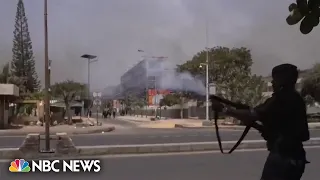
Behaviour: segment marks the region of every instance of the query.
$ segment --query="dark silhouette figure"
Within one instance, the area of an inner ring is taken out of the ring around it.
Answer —
[[[116,109],[114,108],[112,112],[113,117],[115,120],[116,113]]]
[[[103,114],[102,112],[103,116],[103,118],[107,118],[107,111],[105,110],[103,110]]]
[[[89,117],[91,118],[92,115],[92,111],[90,109],[89,111]]]
[[[296,66],[289,64],[281,64],[281,65],[274,67],[272,71],[272,79],[273,95],[262,104],[249,110],[243,109],[235,109],[226,107],[222,104],[215,104],[216,108],[220,108],[225,113],[242,121],[245,125],[249,125],[256,121],[260,121],[263,127],[262,136],[267,142],[267,146],[269,153],[263,169],[261,180],[300,180],[305,170],[305,166],[308,162],[306,159],[306,153],[303,147],[303,142],[310,139],[309,130],[307,121],[306,106],[304,100],[295,89],[296,82],[298,78],[298,71]]]

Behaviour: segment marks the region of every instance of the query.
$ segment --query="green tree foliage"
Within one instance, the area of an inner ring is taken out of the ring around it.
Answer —
[[[178,92],[164,96],[164,98],[160,100],[160,107],[165,106],[170,106],[168,107],[175,105],[180,105],[180,116],[181,120],[183,117],[183,113],[184,103],[189,99],[192,97],[192,93],[180,91],[181,92]]]
[[[251,70],[252,60],[250,50],[243,47],[239,48],[235,48],[231,49],[226,47],[218,47],[220,46],[209,49],[209,82],[217,82],[220,84],[231,79],[230,75],[240,74],[238,72],[250,74]],[[206,63],[206,51],[200,51],[189,61],[181,65],[178,65],[178,69],[180,72],[187,71],[194,75],[201,75],[205,78],[205,69],[202,67],[200,67],[200,63]]]
[[[320,1],[318,0],[296,0],[296,3],[293,3],[288,6],[290,14],[286,20],[289,25],[294,25],[300,22],[301,20],[300,27],[300,32],[304,34],[308,34],[312,31],[314,27],[318,26],[319,22],[320,13],[320,9],[319,4],[320,6]]]
[[[250,50],[244,47],[231,49],[226,47],[215,47],[210,49],[209,50],[209,82],[214,82],[217,87],[217,94],[218,94],[232,101],[245,101],[244,103],[250,104],[250,105],[261,100],[264,83],[261,76],[251,75],[251,67],[253,63]],[[178,65],[178,70],[182,72],[187,71],[196,76],[200,75],[205,78],[205,69],[200,67],[200,63],[206,63],[206,51],[201,51],[195,55],[192,59],[181,65]],[[256,94],[253,97],[252,94]]]
[[[180,103],[180,97],[176,94],[167,94],[169,95],[165,95],[163,98],[163,99],[160,100],[160,106],[169,106],[169,107]]]
[[[27,95],[29,96],[25,97],[25,99],[38,100],[43,100],[45,95],[44,91],[37,91],[39,92],[35,92]]]
[[[5,84],[14,84],[19,87],[20,91],[22,91],[22,93],[25,89],[24,84],[25,81],[24,78],[20,78],[16,76],[11,73],[9,63],[6,63],[2,68],[2,70],[0,74],[0,83]]]
[[[135,96],[131,94],[126,94],[125,99],[124,97],[123,104],[127,107],[125,108],[130,108],[128,109],[132,108],[133,105],[135,100]]]
[[[32,47],[31,39],[30,34],[28,28],[28,24],[23,2],[22,0],[18,0],[17,9],[15,21],[15,26],[12,53],[13,51],[13,55],[11,63],[11,71],[13,76],[20,78],[25,80],[23,84],[25,88],[20,90],[30,93],[36,92],[39,88],[40,84],[37,73],[35,69],[35,62]]]
[[[263,80],[261,76],[253,75],[251,76],[244,77],[238,85],[239,86],[237,90],[236,92],[235,90],[236,95],[235,97],[237,98],[236,101],[244,103],[252,107],[253,107],[263,102],[266,98],[267,97],[264,97],[262,92],[266,89],[266,84]]]
[[[303,80],[302,82],[302,86],[301,95],[307,100],[311,102],[313,101],[320,102],[320,64],[316,64],[313,68],[306,76]]]
[[[67,80],[62,82],[56,83],[51,87],[51,92],[53,96],[59,98],[63,99],[66,108],[66,112],[68,116],[68,121],[71,125],[72,123],[72,121],[70,111],[70,103],[75,100],[76,95],[77,96],[81,96],[81,95],[84,91],[86,87],[84,84],[78,82],[70,81],[72,80]]]
[[[6,84],[9,83],[9,80],[11,76],[10,71],[9,63],[7,63],[2,67],[2,71],[0,75],[0,83]]]

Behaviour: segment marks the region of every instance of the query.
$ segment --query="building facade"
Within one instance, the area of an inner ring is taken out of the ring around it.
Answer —
[[[143,97],[154,96],[154,94],[149,94],[149,92],[154,92],[149,90],[151,90],[158,89],[156,90],[160,91],[160,83],[159,79],[164,71],[165,71],[165,64],[164,66],[165,59],[163,58],[152,58],[150,59],[144,59],[134,66],[121,76],[120,83],[121,89],[121,93],[122,97],[129,94],[134,95],[138,97]],[[149,101],[148,99],[149,105],[153,105],[151,104],[158,101]]]

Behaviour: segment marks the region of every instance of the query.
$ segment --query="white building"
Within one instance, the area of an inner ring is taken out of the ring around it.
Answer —
[[[159,87],[159,82],[157,82],[157,77],[161,76],[161,74],[164,70],[165,69],[163,61],[166,60],[163,58],[153,58],[149,59],[145,59],[141,61],[137,64],[131,68],[125,73],[121,76],[120,84],[121,88],[121,95],[125,94],[132,93],[143,96],[147,95],[146,94],[146,90],[149,89],[154,89],[155,87]]]

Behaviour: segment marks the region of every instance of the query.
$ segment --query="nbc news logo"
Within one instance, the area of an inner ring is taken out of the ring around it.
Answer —
[[[43,160],[33,161],[32,159],[31,163],[23,159],[16,159],[10,163],[9,170],[11,172],[93,172],[95,173],[100,172],[101,168],[100,164],[100,160]]]

